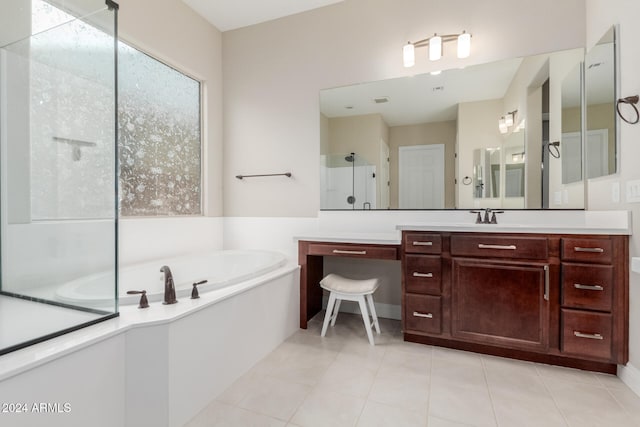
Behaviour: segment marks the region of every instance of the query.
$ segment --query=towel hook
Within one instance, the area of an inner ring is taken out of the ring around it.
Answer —
[[[640,120],[640,114],[636,105],[639,102],[640,98],[637,94],[636,96],[631,96],[623,98],[618,99],[616,107],[617,112],[621,119],[630,124],[637,124]],[[636,118],[630,120],[625,117],[622,113],[620,109],[621,104],[627,104],[631,106],[635,112]]]

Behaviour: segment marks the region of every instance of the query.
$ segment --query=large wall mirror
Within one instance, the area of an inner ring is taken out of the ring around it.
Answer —
[[[584,183],[582,171],[581,113],[584,49],[580,48],[444,71],[324,90],[320,92],[321,209],[365,210],[370,209],[466,209],[476,208],[538,209],[545,208],[568,209],[584,208]],[[602,168],[602,174],[612,173],[611,169]],[[615,151],[607,156],[615,158]]]

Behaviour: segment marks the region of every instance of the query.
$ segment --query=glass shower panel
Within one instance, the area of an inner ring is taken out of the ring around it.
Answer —
[[[94,0],[50,2],[32,0],[29,19],[20,14],[21,26],[30,28],[31,36],[0,47],[0,59],[1,211],[0,354],[112,317],[117,315],[116,166],[116,5]],[[96,11],[78,18],[73,13],[86,11],[90,4]]]

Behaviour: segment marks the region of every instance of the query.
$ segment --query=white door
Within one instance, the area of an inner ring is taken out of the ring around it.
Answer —
[[[389,209],[389,148],[385,141],[381,139],[380,144],[380,164],[381,166],[379,176],[377,180],[380,192],[380,198],[379,209]]]
[[[444,209],[444,144],[439,144],[399,147],[399,208],[404,209]]]
[[[560,146],[562,169],[562,184],[569,184],[574,182],[578,182],[582,180],[582,163],[581,140],[581,132],[571,132],[569,133],[563,133]]]
[[[609,170],[608,129],[599,129],[587,131],[587,156],[586,160],[587,166],[587,178],[593,178],[609,174]]]

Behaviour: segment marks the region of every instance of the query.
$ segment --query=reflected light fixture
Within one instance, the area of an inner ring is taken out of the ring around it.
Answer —
[[[507,113],[499,119],[498,125],[500,133],[504,134],[508,132],[509,128],[513,126],[514,124],[515,118],[515,114],[516,114],[518,110],[514,110],[512,111]]]
[[[448,42],[457,41],[457,58],[469,58],[471,46],[471,34],[464,32],[457,34],[440,35],[435,34],[431,37],[413,43],[409,41],[403,48],[403,59],[404,67],[411,67],[415,65],[415,48],[428,47],[428,56],[431,61],[437,61],[442,57],[443,49],[443,44]]]
[[[506,121],[504,116],[499,119],[499,130],[501,134],[504,134],[508,132],[508,126],[506,125]]]

